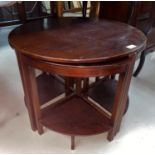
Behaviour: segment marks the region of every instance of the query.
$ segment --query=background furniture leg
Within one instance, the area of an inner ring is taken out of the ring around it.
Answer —
[[[83,1],[82,4],[83,4],[82,8],[82,12],[84,19],[86,17],[87,11],[87,4],[88,2],[87,1]]]
[[[63,15],[63,1],[57,1],[57,17],[62,17]]]
[[[140,61],[136,70],[133,75],[135,77],[137,77],[141,70],[144,64],[145,60],[145,52],[142,52],[141,56],[140,57]]]
[[[20,2],[22,3],[17,3],[17,7],[19,14],[19,18],[23,24],[24,23],[28,20],[27,19],[26,12],[24,2]]]

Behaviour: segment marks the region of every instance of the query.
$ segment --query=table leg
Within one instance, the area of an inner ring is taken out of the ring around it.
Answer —
[[[25,96],[25,100],[28,111],[29,116],[32,130],[35,130],[33,131],[37,130],[37,128],[35,118],[33,107],[33,105],[31,103],[31,97],[30,90],[28,86],[28,80],[26,78],[27,76],[24,70],[24,65],[22,61],[21,55],[17,52],[16,52],[18,63],[20,74],[21,78],[24,91]]]
[[[83,90],[82,90],[85,96],[88,96],[89,82],[89,78],[84,78],[83,81]]]
[[[65,94],[67,97],[70,93],[71,95],[71,88],[73,91],[74,85],[74,79],[69,77],[65,77]]]
[[[29,114],[31,123],[32,129],[36,130],[37,129],[39,134],[42,134],[43,132],[43,128],[40,122],[39,121],[41,114],[40,109],[40,105],[38,91],[36,79],[35,73],[35,69],[31,67],[25,62],[24,63],[24,59],[22,59],[23,56],[18,54],[17,56],[20,64],[21,77],[23,82],[24,89],[26,101],[28,101],[27,104]]]
[[[127,71],[123,73],[120,74],[118,83],[116,93],[114,104],[112,112],[111,122],[113,127],[109,132],[107,137],[109,141],[113,140],[113,138],[119,130],[121,123],[124,111],[126,106],[128,94],[129,87],[132,75],[135,59],[135,57],[134,55],[131,62],[127,67]]]
[[[76,78],[76,82],[75,80],[76,86],[76,93],[77,95],[81,95],[82,87],[82,79],[80,78]]]
[[[71,150],[74,150],[75,148],[75,136],[71,136]]]
[[[39,98],[37,85],[35,73],[35,69],[29,66],[25,65],[25,69],[27,73],[27,75],[30,81],[29,85],[31,94],[32,96],[32,103],[34,108],[34,112],[36,120],[37,130],[38,128],[38,133],[41,134],[43,133],[43,127],[40,122],[40,120],[39,122],[41,116],[40,103]]]
[[[126,84],[126,89],[125,87],[126,93],[125,90],[123,95],[124,101],[121,101],[125,103],[126,104],[123,104],[121,113],[120,114],[120,120],[118,121],[117,128],[117,133],[119,131],[122,119],[126,106],[126,105],[128,101],[127,102],[128,98],[128,93],[130,85],[130,83],[133,73],[134,66],[135,64],[136,56],[134,55],[130,64],[128,67],[128,70],[126,74],[126,81],[127,79]]]

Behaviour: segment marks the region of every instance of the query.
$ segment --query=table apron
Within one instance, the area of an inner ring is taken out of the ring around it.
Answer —
[[[114,64],[116,63],[105,65],[88,66],[84,66],[68,65],[59,64],[46,62],[47,61],[41,61],[30,58],[26,56],[22,56],[22,61],[28,65],[35,68],[48,72],[52,72],[51,73],[60,75],[70,77],[81,77],[86,78],[90,77],[107,76],[110,74],[112,75],[114,74],[121,73],[126,71],[126,68],[130,61],[130,58],[128,58],[125,62],[124,64],[124,61]]]

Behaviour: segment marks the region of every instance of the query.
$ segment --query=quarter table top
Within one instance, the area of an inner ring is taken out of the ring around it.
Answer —
[[[16,28],[10,33],[9,38],[9,43],[16,51],[28,56],[34,58],[51,62],[64,63],[85,63],[100,62],[104,62],[115,59],[124,57],[133,53],[142,51],[145,47],[146,43],[146,38],[144,34],[139,30],[133,27],[126,24],[114,21],[100,20],[94,20],[86,18],[74,18],[67,17],[55,19],[51,18],[47,18],[27,23]]]

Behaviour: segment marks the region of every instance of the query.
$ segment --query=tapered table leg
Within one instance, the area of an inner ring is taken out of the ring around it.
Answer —
[[[17,56],[18,64],[21,77],[24,91],[25,96],[25,100],[28,111],[29,116],[32,130],[35,130],[33,131],[37,130],[36,122],[35,118],[33,105],[31,103],[32,100],[30,91],[30,87],[28,87],[28,82],[30,81],[26,78],[27,76],[24,69],[24,65],[20,54],[17,52],[16,54]]]
[[[109,141],[113,140],[114,137],[119,130],[121,123],[123,115],[126,105],[128,96],[128,92],[131,79],[134,65],[135,59],[135,55],[133,55],[132,58],[131,62],[127,67],[127,68],[126,72],[124,72],[120,74],[118,83],[116,93],[114,104],[112,112],[111,123],[113,127],[112,128],[109,132],[107,137]]]

